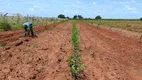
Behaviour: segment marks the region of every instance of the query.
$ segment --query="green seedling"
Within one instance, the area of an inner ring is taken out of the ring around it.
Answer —
[[[79,57],[70,56],[72,57],[69,57],[67,61],[70,68],[70,74],[72,74],[72,77],[74,73],[78,73],[82,71],[82,67],[85,65],[79,62],[81,61],[77,58]]]
[[[73,52],[71,56],[69,57],[67,61],[70,68],[70,73],[74,79],[75,80],[77,79],[77,75],[79,74],[79,72],[83,71],[81,70],[83,66],[83,65],[80,60],[79,57],[79,48],[78,43],[79,45],[78,36],[78,32],[76,27],[76,23],[74,22],[71,23],[73,24],[72,31],[72,42]]]
[[[52,30],[53,29],[49,27],[48,30]]]
[[[0,44],[0,48],[3,48],[4,46]]]
[[[30,33],[30,28],[27,28],[26,36],[27,34],[27,37]]]

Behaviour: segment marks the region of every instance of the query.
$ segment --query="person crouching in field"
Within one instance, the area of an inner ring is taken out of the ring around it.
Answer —
[[[30,22],[26,22],[23,24],[24,32],[24,36],[26,36],[30,34],[30,31],[32,36],[32,37],[36,37],[36,36],[33,31],[32,23]]]

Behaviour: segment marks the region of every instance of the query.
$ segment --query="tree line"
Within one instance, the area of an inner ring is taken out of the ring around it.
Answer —
[[[83,16],[81,15],[74,15],[73,18],[65,17],[65,15],[64,14],[60,14],[59,13],[58,18],[65,19],[90,19],[88,18],[83,18]],[[103,18],[99,15],[94,18],[96,19],[99,20],[97,19],[101,19]]]
[[[64,14],[60,14],[59,13],[58,18],[65,19],[87,19],[85,20],[90,19],[91,19],[93,18],[85,18],[81,15],[75,15],[71,18],[69,17],[65,17],[65,15]],[[92,19],[94,19],[99,20],[103,18],[99,15],[94,18]],[[142,21],[142,18],[138,19],[141,21]]]

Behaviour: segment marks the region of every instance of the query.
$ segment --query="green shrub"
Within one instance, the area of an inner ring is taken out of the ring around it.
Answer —
[[[7,31],[12,29],[9,23],[7,22],[3,22],[1,23],[0,24],[0,29],[4,30],[2,31]]]
[[[13,23],[12,24],[11,22],[12,28],[10,29],[14,30],[18,30],[22,29],[22,24],[16,24],[12,25]]]

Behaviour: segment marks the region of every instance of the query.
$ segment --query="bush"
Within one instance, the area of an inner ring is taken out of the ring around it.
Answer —
[[[99,15],[95,17],[96,20],[101,19],[103,18]]]
[[[12,25],[12,23],[10,23],[12,27],[11,30],[18,30],[22,29],[22,24],[21,23]]]
[[[65,18],[65,15],[64,14],[60,14],[59,13],[58,18]]]
[[[83,19],[82,15],[78,15],[79,20],[80,19]]]
[[[7,22],[3,22],[1,23],[0,24],[0,29],[4,30],[2,31],[7,31],[12,29],[9,23]]]
[[[77,19],[78,16],[76,15],[74,15],[73,19]]]

